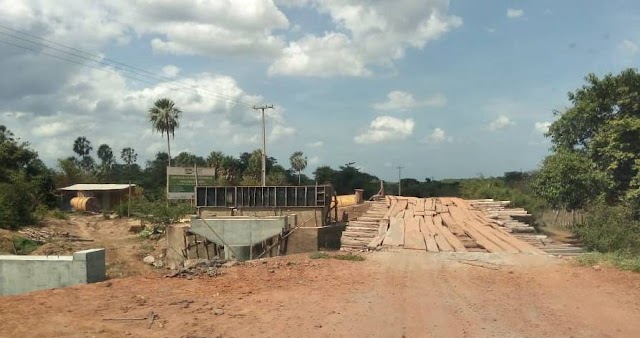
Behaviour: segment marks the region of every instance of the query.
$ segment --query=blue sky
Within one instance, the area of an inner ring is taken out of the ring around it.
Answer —
[[[567,107],[566,93],[580,86],[585,75],[591,72],[601,75],[636,66],[640,52],[640,4],[633,1],[528,1],[353,0],[139,1],[68,1],[66,7],[35,0],[0,0],[0,26],[0,72],[0,121],[33,146],[50,166],[57,158],[70,156],[73,139],[84,134],[95,146],[106,142],[116,149],[135,147],[142,163],[167,146],[159,134],[152,133],[146,118],[146,110],[157,97],[171,97],[185,112],[171,152],[189,151],[205,157],[212,149],[235,155],[260,147],[259,115],[250,106],[263,103],[277,106],[268,115],[268,154],[286,165],[291,152],[302,149],[310,161],[308,175],[319,165],[339,166],[350,161],[384,179],[395,180],[398,164],[404,166],[403,176],[445,178],[498,175],[509,170],[534,170],[547,153],[551,144],[542,135],[553,118],[552,110]],[[140,75],[105,65],[103,58],[94,62],[50,48],[23,32],[147,70],[155,75],[140,82]],[[72,59],[77,63],[55,60],[51,55]]]

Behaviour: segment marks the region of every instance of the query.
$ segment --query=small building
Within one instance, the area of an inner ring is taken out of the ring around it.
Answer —
[[[58,189],[62,192],[64,205],[71,207],[71,199],[75,197],[90,197],[95,198],[97,206],[99,209],[104,211],[111,210],[121,203],[126,202],[129,195],[134,196],[140,195],[142,193],[142,189],[133,184],[75,184],[70,186]]]

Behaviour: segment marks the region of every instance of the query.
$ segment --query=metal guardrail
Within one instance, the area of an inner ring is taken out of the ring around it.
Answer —
[[[331,185],[316,185],[312,186],[225,186],[203,187],[196,187],[196,207],[203,207],[247,208],[273,207],[293,208],[302,207],[306,208],[313,207],[323,208],[331,206],[333,195],[333,189]]]

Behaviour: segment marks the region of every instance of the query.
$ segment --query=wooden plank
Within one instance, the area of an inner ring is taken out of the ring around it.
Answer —
[[[430,229],[433,222],[433,217],[423,217],[419,219],[420,225],[420,229],[423,235],[427,252],[439,252],[438,246],[436,240],[435,242],[434,233],[432,233]]]
[[[442,220],[440,216],[433,217],[433,222],[427,222],[427,226],[432,225],[433,227],[429,229],[434,233],[434,238],[437,244],[440,251],[449,252],[454,251],[454,248],[448,242],[448,240],[444,233],[449,231],[442,225]]]
[[[434,225],[437,227],[441,227],[440,231],[447,241],[450,246],[457,252],[465,252],[467,251],[464,245],[456,235],[452,231],[452,229],[459,229],[459,226],[453,222],[451,218],[449,213],[444,213],[437,216],[437,220],[434,216]]]
[[[439,198],[435,200],[435,212],[438,214],[443,212],[443,208],[442,203],[440,198]]]
[[[425,211],[431,211],[435,212],[435,203],[436,199],[434,198],[427,198],[425,202]]]
[[[464,214],[468,211],[458,207],[449,208],[449,214],[451,215],[451,219],[469,236],[478,244],[490,252],[505,252],[504,248],[499,245],[488,239],[482,231],[478,231],[475,227],[469,224],[466,214]]]
[[[378,233],[371,241],[368,246],[368,248],[372,250],[376,248],[381,245],[388,229],[389,225],[389,220],[382,220],[379,225],[378,232]]]
[[[476,219],[474,219],[473,211],[465,208],[456,207],[458,220],[467,234],[472,237],[475,241],[486,249],[491,252],[499,252],[518,253],[520,251],[508,242],[497,236],[497,231],[490,227],[484,225]]]
[[[421,250],[425,251],[427,249],[423,235],[420,229],[420,225],[419,221],[423,217],[405,217],[405,243],[404,248],[409,249]]]
[[[482,217],[482,212],[478,211],[472,211],[472,217],[478,222],[478,226],[480,226],[484,229],[490,229],[493,233],[496,238],[507,244],[511,246],[520,252],[527,253],[540,254],[544,254],[543,251],[507,233],[493,227],[491,223],[486,219]]]
[[[395,216],[390,219],[390,225],[388,230],[383,241],[383,245],[394,246],[404,246],[404,234],[405,230],[404,219],[404,210]]]
[[[391,214],[391,217],[393,217],[397,215],[402,211],[406,209],[408,205],[408,201],[405,199],[399,199],[396,204]]]

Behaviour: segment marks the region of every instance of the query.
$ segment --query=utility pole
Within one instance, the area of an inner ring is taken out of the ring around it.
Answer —
[[[399,166],[395,168],[399,169],[398,170],[398,175],[399,179],[398,184],[398,196],[402,196],[401,193],[401,170],[405,167]]]
[[[261,110],[262,116],[262,168],[261,172],[262,182],[262,187],[266,186],[266,134],[265,111],[267,109],[273,109],[273,105],[264,105],[260,106],[254,106],[253,109],[257,110]]]

